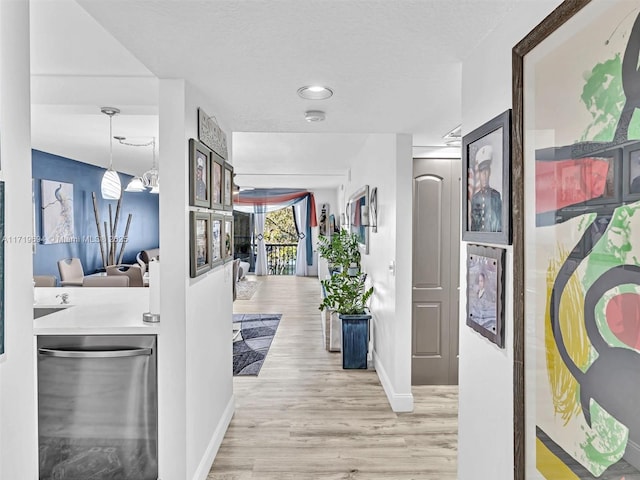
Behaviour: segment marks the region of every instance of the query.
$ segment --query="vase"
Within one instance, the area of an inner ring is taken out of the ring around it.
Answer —
[[[367,369],[367,359],[369,336],[369,321],[372,315],[366,314],[354,314],[352,315],[340,314],[340,318],[342,322],[342,347],[343,369]]]

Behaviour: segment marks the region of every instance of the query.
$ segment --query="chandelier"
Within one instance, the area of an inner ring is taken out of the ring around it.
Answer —
[[[135,143],[127,142],[125,137],[116,136],[115,138],[120,144],[135,147],[143,147],[152,146],[153,156],[153,160],[152,167],[141,175],[133,178],[126,187],[125,191],[130,192],[142,192],[149,189],[150,193],[159,194],[159,171],[156,164],[155,148],[156,140],[154,136],[151,141],[143,143]]]

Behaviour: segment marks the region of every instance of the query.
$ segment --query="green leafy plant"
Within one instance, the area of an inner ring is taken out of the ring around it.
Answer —
[[[367,275],[359,271],[356,275],[349,275],[346,269],[340,272],[335,273],[329,278],[321,281],[325,291],[325,295],[320,305],[320,310],[327,308],[344,315],[365,314],[367,309],[367,303],[373,292],[373,287],[366,288],[365,283]]]
[[[349,232],[346,230],[342,229],[336,233],[332,234],[330,238],[323,236],[319,237],[318,248],[320,255],[326,259],[331,270],[341,270],[344,272],[354,264],[359,270],[360,266],[361,255],[358,243],[358,239],[357,235]]]

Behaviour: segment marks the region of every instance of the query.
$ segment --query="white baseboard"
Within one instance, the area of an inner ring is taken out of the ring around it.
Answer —
[[[412,412],[414,407],[413,395],[411,393],[407,394],[402,394],[396,393],[382,363],[379,359],[375,350],[373,352],[373,356],[375,368],[388,400],[391,407],[394,412]]]
[[[207,477],[220,446],[233,416],[235,409],[235,404],[234,395],[232,395],[214,432],[204,455],[199,464],[193,477],[193,480],[206,480]]]

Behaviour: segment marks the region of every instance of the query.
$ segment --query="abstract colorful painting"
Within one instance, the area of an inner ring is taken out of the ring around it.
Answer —
[[[525,339],[526,445],[528,457],[526,478],[640,480],[640,202],[625,197],[634,180],[629,176],[638,170],[631,155],[640,145],[640,13],[637,2],[593,0],[524,57],[524,171],[525,331],[533,333]]]
[[[63,182],[47,180],[41,180],[41,201],[42,223],[42,243],[46,244],[65,243],[75,242],[74,227],[74,207],[73,184]]]

